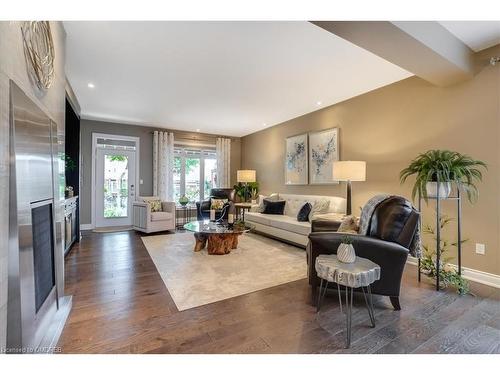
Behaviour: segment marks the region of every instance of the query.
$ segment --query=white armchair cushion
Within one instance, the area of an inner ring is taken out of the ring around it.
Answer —
[[[162,221],[169,220],[173,219],[173,214],[169,212],[152,212],[151,215],[151,221]]]
[[[175,212],[175,202],[171,202],[165,201],[163,202],[162,203],[162,211],[165,212],[169,212],[174,214]]]

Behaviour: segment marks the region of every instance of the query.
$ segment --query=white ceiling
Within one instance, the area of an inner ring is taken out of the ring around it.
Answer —
[[[177,129],[235,136],[242,136],[350,98],[410,76],[408,72],[308,22],[82,22],[64,22],[67,33],[67,75],[81,106],[83,118],[88,118]],[[92,89],[87,86],[90,81],[96,86]]]
[[[500,43],[500,21],[442,21],[439,23],[464,43],[470,47],[475,52],[491,47]]]

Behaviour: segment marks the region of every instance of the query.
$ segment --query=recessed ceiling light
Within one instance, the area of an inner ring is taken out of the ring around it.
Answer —
[[[93,88],[96,86],[94,84],[90,82],[90,84],[89,82],[87,86],[89,87],[87,88]]]
[[[266,126],[267,126],[267,123],[264,123],[261,125]]]
[[[322,104],[321,100],[320,102],[319,100],[316,104],[317,106],[321,106]]]

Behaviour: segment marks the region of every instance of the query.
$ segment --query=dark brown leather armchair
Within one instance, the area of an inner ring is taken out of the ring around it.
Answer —
[[[210,211],[211,201],[212,198],[217,199],[228,199],[228,201],[234,202],[235,196],[235,190],[232,188],[213,188],[210,192],[210,197],[205,200],[200,202],[196,202],[197,210],[197,214],[198,220],[204,220],[209,219],[210,215]],[[227,219],[228,210],[222,210],[217,212],[216,213],[216,220],[220,219],[222,214],[224,215],[223,219]]]
[[[399,300],[401,279],[411,244],[419,223],[420,213],[413,208],[412,203],[402,197],[393,196],[380,203],[373,212],[370,222],[367,236],[357,235],[351,235],[357,256],[369,259],[381,267],[381,278],[372,285],[372,293],[381,295],[389,296],[395,310],[401,310]],[[314,291],[319,285],[320,279],[316,276],[315,265],[316,257],[321,254],[335,254],[342,238],[347,233],[342,233],[330,231],[324,231],[325,226],[319,223],[312,222],[312,232],[309,236],[310,241],[307,251],[308,273],[309,283]]]

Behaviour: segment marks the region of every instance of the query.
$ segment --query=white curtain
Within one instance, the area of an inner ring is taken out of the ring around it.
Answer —
[[[231,140],[227,138],[217,138],[216,143],[217,174],[218,180],[218,187],[223,188],[230,188],[230,158]]]
[[[153,139],[153,195],[159,197],[163,201],[173,201],[174,183],[173,179],[174,159],[174,134],[172,133],[155,131]]]

